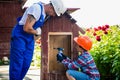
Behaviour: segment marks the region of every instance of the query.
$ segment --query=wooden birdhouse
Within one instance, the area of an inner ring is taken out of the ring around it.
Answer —
[[[79,35],[78,33],[79,31],[83,34],[84,34],[84,30],[83,30],[77,25],[75,20],[70,16],[70,13],[73,12],[79,8],[69,8],[67,14],[66,12],[63,16],[59,17],[51,17],[45,24],[42,28],[42,32],[41,41],[42,45],[41,46],[42,50],[41,55],[41,80],[67,80],[65,73],[67,69],[64,65],[58,62],[57,61],[56,56],[58,52],[58,51],[53,48],[57,48],[59,47],[64,48],[64,49],[63,53],[69,57],[71,57],[71,59],[75,59],[73,58],[78,54],[75,54],[75,50],[73,46],[74,42],[73,43],[73,38]]]

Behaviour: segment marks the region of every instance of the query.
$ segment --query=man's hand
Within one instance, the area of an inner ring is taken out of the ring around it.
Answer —
[[[40,27],[39,27],[35,30],[37,31],[36,35],[38,36],[41,35],[41,31],[42,32]]]
[[[68,58],[63,54],[57,54],[57,61],[61,62],[65,59]]]

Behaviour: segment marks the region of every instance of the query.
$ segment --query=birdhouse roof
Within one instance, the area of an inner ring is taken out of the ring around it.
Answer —
[[[70,14],[76,11],[77,10],[81,9],[79,8],[67,8],[69,14]]]

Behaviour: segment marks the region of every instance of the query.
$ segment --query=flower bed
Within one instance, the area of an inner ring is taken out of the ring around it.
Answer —
[[[93,46],[91,50],[90,51],[90,52],[92,55],[100,72],[101,76],[101,80],[120,80],[120,26],[116,25],[112,26],[106,25],[102,26],[98,26],[97,28],[92,28],[86,29],[86,34],[84,35],[87,35],[91,37],[93,41]]]

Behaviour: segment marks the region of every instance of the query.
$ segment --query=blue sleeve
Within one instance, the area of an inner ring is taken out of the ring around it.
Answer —
[[[87,64],[83,56],[80,56],[76,59],[78,60],[72,61],[70,59],[66,59],[62,61],[63,64],[70,69],[77,69],[81,68],[81,67],[86,65]]]

